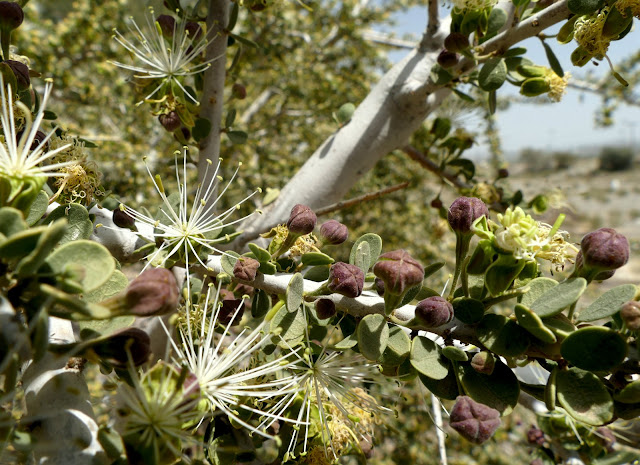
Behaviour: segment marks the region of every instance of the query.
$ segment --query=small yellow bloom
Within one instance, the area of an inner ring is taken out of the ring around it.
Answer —
[[[636,17],[640,19],[640,0],[618,0],[615,4],[615,6],[619,11],[622,15],[626,17],[626,10],[631,8],[631,14]]]
[[[609,12],[609,7],[605,7],[597,15],[587,16],[583,16],[576,21],[574,27],[574,38],[581,47],[589,53],[599,58],[605,57],[611,40],[602,36],[603,28]]]
[[[566,92],[566,88],[568,81],[571,76],[569,72],[565,72],[563,77],[558,76],[553,70],[549,69],[545,76],[545,79],[551,87],[548,93],[549,98],[557,102],[561,101],[562,97]]]

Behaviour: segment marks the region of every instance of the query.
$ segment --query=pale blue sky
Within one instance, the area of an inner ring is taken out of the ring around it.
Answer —
[[[594,122],[596,110],[600,104],[600,98],[593,94],[569,88],[561,103],[543,105],[514,103],[507,111],[498,111],[498,123],[501,131],[503,150],[508,154],[513,154],[526,147],[533,147],[552,151],[559,150],[573,150],[578,152],[604,144],[640,144],[640,107],[621,105],[615,114],[615,125],[608,128],[597,128]],[[610,70],[605,60],[597,67],[590,63],[582,68],[576,68],[571,63],[569,57],[575,47],[575,43],[561,45],[554,41],[549,40],[565,71],[569,71],[574,76],[583,78],[589,71],[600,77]],[[396,18],[396,25],[392,28],[399,37],[409,33],[419,39],[424,29],[426,22],[426,8],[414,8],[406,12],[398,14]],[[640,47],[640,32],[638,28],[638,21],[634,19],[635,29],[622,41],[612,42],[609,51],[609,55],[614,64],[629,55]],[[548,65],[540,40],[533,38],[521,44],[529,49],[527,56],[537,64]],[[504,95],[508,93],[517,94],[518,89],[506,83],[499,92]],[[487,151],[482,147],[478,147],[473,150],[475,154],[480,155]],[[394,61],[405,55],[405,51],[393,53]]]

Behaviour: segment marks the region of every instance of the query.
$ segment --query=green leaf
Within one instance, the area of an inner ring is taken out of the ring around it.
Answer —
[[[21,232],[27,230],[28,226],[24,219],[21,211],[11,207],[2,207],[0,210],[0,233],[6,237],[8,237]]]
[[[120,270],[115,270],[104,284],[90,292],[84,294],[83,299],[88,302],[93,303],[98,303],[116,295],[122,291],[128,286],[129,282],[126,276]]]
[[[267,262],[271,260],[271,254],[265,249],[264,249],[253,243],[249,243],[248,246],[251,251],[254,255],[255,259],[262,263]]]
[[[423,336],[418,336],[413,339],[412,344],[410,358],[411,364],[418,372],[427,377],[436,380],[441,380],[445,378],[449,371],[449,362],[441,356],[441,351],[438,345],[433,341]]]
[[[84,274],[79,281],[83,288],[84,292],[90,292],[99,287],[108,281],[115,269],[115,262],[109,251],[103,246],[95,242],[86,240],[79,240],[64,244],[57,248],[53,253],[49,255],[46,261],[51,267],[54,272],[63,273],[70,267],[79,266],[84,270]]]
[[[451,161],[446,164],[459,169],[459,173],[463,175],[469,181],[475,174],[475,167],[474,163],[470,160],[462,158],[458,158]]]
[[[355,333],[347,336],[339,342],[333,346],[334,349],[339,350],[346,350],[350,349],[354,347],[358,344],[357,336]]]
[[[368,359],[374,361],[381,357],[387,346],[389,338],[390,331],[384,316],[380,314],[368,314],[359,323],[356,330],[358,343],[358,347],[362,355]]]
[[[485,62],[480,71],[478,77],[478,83],[480,88],[488,92],[495,91],[501,87],[506,79],[507,73],[507,67],[504,60],[501,58],[491,58]]]
[[[526,351],[530,343],[528,333],[515,322],[502,315],[492,314],[486,314],[478,325],[476,330],[479,341],[488,349],[497,354],[508,357],[514,357],[520,355]]]
[[[455,88],[451,89],[453,90],[454,94],[464,101],[471,103],[475,103],[475,99],[474,99],[470,96],[460,91]]]
[[[561,44],[566,44],[573,40],[574,34],[574,29],[575,23],[580,16],[579,15],[575,15],[567,21],[560,29],[555,39]]]
[[[614,395],[614,400],[627,404],[640,403],[640,378],[626,385],[621,391]]]
[[[395,325],[390,327],[389,332],[389,336],[387,346],[378,361],[383,365],[388,366],[399,366],[409,355],[411,348],[411,340],[405,329]]]
[[[230,251],[226,251],[221,257],[221,266],[224,272],[230,276],[234,276],[233,271],[235,264],[240,256],[237,252]]]
[[[618,312],[624,303],[633,299],[637,291],[637,286],[630,284],[624,284],[609,290],[600,296],[588,307],[582,311],[578,316],[577,321],[582,322],[588,322],[606,318],[611,316]]]
[[[65,234],[67,227],[67,220],[61,219],[52,224],[40,234],[38,241],[33,251],[22,259],[20,261],[16,267],[16,271],[19,277],[23,277],[34,274],[45,261],[54,248],[61,240]]]
[[[60,242],[62,244],[82,239],[89,239],[93,231],[93,224],[89,217],[89,213],[85,207],[79,204],[73,203],[66,205],[62,205],[51,212],[44,221],[45,225],[61,218],[66,218],[68,222],[67,230]]]
[[[551,68],[559,77],[564,78],[564,72],[562,67],[558,59],[553,51],[549,45],[545,42],[543,42],[544,49]]]
[[[310,266],[319,266],[332,264],[335,260],[329,256],[323,253],[319,252],[311,252],[301,255],[301,261],[303,265]]]
[[[271,308],[271,299],[268,293],[262,289],[258,289],[255,293],[252,300],[251,313],[253,318],[262,319],[268,312]]]
[[[242,44],[253,48],[260,49],[261,47],[255,42],[251,40],[232,33],[228,35]]]
[[[442,348],[442,355],[448,359],[453,361],[460,362],[464,362],[468,361],[468,356],[466,352],[462,349],[458,347],[452,346],[446,346]]]
[[[26,223],[30,226],[32,226],[38,222],[46,212],[47,208],[49,204],[49,197],[45,191],[41,190],[36,198],[30,207],[30,209],[26,219]]]
[[[318,282],[323,282],[327,280],[329,276],[330,270],[330,266],[314,266],[305,272],[304,277],[307,280]]]
[[[519,325],[524,328],[535,337],[548,344],[554,344],[557,340],[555,334],[547,328],[540,317],[528,308],[520,304],[516,304],[515,309],[515,313]]]
[[[628,349],[627,345],[624,339],[618,332],[604,327],[590,326],[578,330],[569,335],[563,342],[561,348],[561,354],[566,360],[575,366],[584,370],[593,371],[608,371],[619,365],[623,361],[626,356]]]
[[[430,77],[435,85],[442,86],[450,82],[454,77],[445,69],[436,63],[432,68],[430,73]]]
[[[597,11],[604,4],[604,0],[568,0],[567,6],[569,10],[573,13],[577,15],[589,15]]]
[[[191,134],[195,141],[200,142],[208,136],[211,131],[212,126],[211,122],[207,119],[203,118],[197,118],[192,129]]]
[[[487,269],[485,273],[485,285],[491,295],[496,296],[507,290],[512,284],[517,277],[524,268],[526,264],[526,260],[522,259],[517,259],[512,255],[502,254],[498,254],[498,259],[491,264]]]
[[[303,276],[299,273],[295,273],[289,283],[286,290],[286,308],[290,311],[288,312],[293,312],[300,308],[303,302],[304,286],[304,281]]]
[[[225,126],[228,128],[232,126],[235,121],[237,113],[235,109],[230,109],[227,114],[225,120]]]
[[[520,392],[519,382],[512,370],[499,360],[497,360],[492,375],[483,374],[476,372],[470,365],[466,363],[458,365],[461,372],[460,381],[467,394],[476,401],[489,406],[501,412],[502,415],[507,415],[517,404]]]
[[[613,401],[607,389],[595,374],[573,367],[565,371],[558,371],[556,383],[558,402],[569,414],[577,420],[590,425],[598,426],[608,423],[613,417]]]
[[[531,304],[530,309],[542,318],[552,316],[559,313],[576,302],[585,290],[587,283],[584,278],[570,278],[547,291]]]
[[[489,16],[488,21],[488,25],[486,33],[483,38],[483,42],[492,37],[496,35],[499,31],[506,23],[508,17],[506,12],[499,8],[493,8]]]
[[[455,373],[451,368],[444,379],[439,380],[435,380],[420,373],[418,375],[422,383],[432,394],[441,399],[454,400],[460,395]]]
[[[544,277],[540,277],[534,279],[527,284],[528,289],[529,288],[528,292],[523,295],[518,297],[518,302],[526,307],[530,308],[532,304],[546,292],[552,288],[558,285],[558,282],[550,278]]]
[[[246,132],[242,131],[228,131],[226,133],[231,142],[235,145],[241,145],[246,143],[248,139],[248,135]]]
[[[287,308],[283,306],[276,314],[271,321],[270,326],[271,333],[279,333],[278,341],[278,345],[283,348],[287,348],[301,342],[304,338],[307,325],[307,321],[302,307],[298,307],[297,311],[289,312]]]
[[[481,301],[471,298],[461,297],[453,300],[452,304],[454,309],[454,314],[457,319],[467,324],[474,324],[479,322],[484,315],[485,310],[484,305]]]
[[[368,264],[363,262],[363,270],[366,274],[369,269],[377,260],[382,250],[382,239],[378,235],[371,233],[366,233],[355,241],[352,247],[349,260],[349,264],[355,264],[356,256],[363,251],[358,252],[358,248],[361,243],[366,242],[369,247],[369,253]]]
[[[41,236],[48,228],[48,226],[41,226],[14,233],[0,244],[0,257],[6,260],[11,260],[23,257],[33,251],[37,244]]]
[[[504,58],[516,57],[517,56],[522,55],[526,53],[527,49],[523,47],[513,47],[505,52],[503,55]],[[508,61],[506,61],[507,66],[511,69],[509,66]]]

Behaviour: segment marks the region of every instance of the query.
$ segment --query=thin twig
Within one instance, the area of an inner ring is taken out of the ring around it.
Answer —
[[[440,400],[433,394],[431,394],[432,410],[436,427],[436,434],[438,441],[438,448],[440,457],[440,461],[441,465],[448,465],[447,459],[446,444],[446,437],[443,428],[443,422],[441,408],[442,408]]]
[[[344,209],[366,201],[374,200],[392,192],[406,188],[409,184],[409,182],[404,182],[380,190],[347,200],[338,202],[320,209],[315,210],[316,215],[320,216]]]
[[[439,7],[439,0],[429,0],[428,5],[428,18],[427,27],[422,39],[420,43],[420,51],[425,52],[427,51],[434,37],[438,32],[440,28]]]
[[[412,159],[428,170],[432,172],[440,177],[445,179],[458,188],[463,189],[472,187],[470,185],[460,180],[454,175],[441,169],[438,164],[429,159],[422,153],[414,147],[407,145],[401,149]]]

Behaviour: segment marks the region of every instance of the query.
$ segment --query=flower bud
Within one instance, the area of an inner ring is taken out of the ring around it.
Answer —
[[[444,298],[439,296],[432,296],[420,301],[416,306],[415,315],[422,325],[429,328],[438,327],[450,322],[453,318],[454,312],[452,304]]]
[[[373,273],[384,281],[385,293],[399,295],[403,295],[406,291],[412,287],[422,283],[424,276],[424,267],[405,250],[400,249],[380,255],[379,260],[373,267]]]
[[[483,404],[477,402],[467,396],[459,396],[450,413],[450,426],[459,433],[462,437],[475,444],[481,444],[487,441],[493,435],[500,424],[500,413],[495,409]]]
[[[341,262],[337,262],[332,265],[330,271],[327,286],[330,291],[353,298],[357,297],[361,294],[364,284],[364,272],[357,266]]]
[[[236,262],[233,269],[234,278],[246,281],[253,281],[256,277],[260,263],[259,261],[249,257],[240,257]]]
[[[234,83],[231,90],[232,94],[233,97],[239,100],[243,100],[245,99],[247,95],[247,91],[245,86],[241,84],[237,83]]]
[[[495,357],[489,352],[484,351],[475,354],[472,359],[470,363],[472,368],[477,372],[488,375],[492,375],[495,365]]]
[[[176,310],[178,305],[179,295],[177,282],[172,272],[164,268],[150,268],[141,273],[139,276],[132,281],[124,292],[124,304],[126,307],[126,313],[138,316],[152,316],[168,314]]]
[[[379,296],[383,296],[384,294],[385,287],[384,286],[384,281],[380,278],[376,277],[374,281],[374,287]]]
[[[43,131],[37,130],[32,143],[29,150],[34,150],[46,139],[46,135]],[[17,141],[19,142],[22,138],[24,134],[23,129],[16,134]],[[49,141],[47,141],[42,148],[45,152],[49,150]]]
[[[633,331],[636,331],[640,329],[640,302],[634,301],[630,301],[625,303],[622,307],[620,311],[620,316],[627,328]]]
[[[584,236],[581,243],[582,258],[583,266],[588,269],[605,270],[614,270],[626,264],[629,258],[629,243],[626,237],[610,228],[601,228]]]
[[[181,125],[181,121],[177,112],[173,111],[168,112],[170,113],[165,114],[161,114],[157,117],[160,123],[168,132],[173,132],[180,128]]]
[[[223,300],[218,315],[217,322],[224,326],[233,326],[239,324],[243,316],[245,308],[243,299],[229,298]]]
[[[174,17],[170,15],[162,14],[157,17],[156,21],[160,27],[162,34],[165,38],[170,39],[173,37],[175,29],[176,21]]]
[[[613,432],[609,428],[602,426],[595,430],[595,434],[601,444],[607,451],[609,453],[613,452],[615,443],[616,443],[616,438]]]
[[[333,317],[336,313],[336,309],[335,304],[331,299],[322,298],[315,301],[316,309],[316,313],[319,319],[322,320]]]
[[[454,232],[459,233],[464,235],[471,234],[471,227],[474,221],[483,216],[489,217],[488,207],[480,199],[473,197],[460,197],[451,204],[448,213],[448,221]]]
[[[509,176],[509,172],[508,169],[504,168],[502,168],[498,170],[498,179],[501,179],[506,178]]]
[[[443,203],[439,196],[438,196],[431,201],[430,204],[431,207],[439,210],[439,209],[443,207]]]
[[[303,235],[311,233],[315,227],[317,220],[316,214],[307,206],[301,204],[297,204],[292,208],[289,219],[287,223],[287,227],[290,232],[297,235]]]
[[[320,233],[324,240],[328,243],[333,245],[337,245],[342,243],[346,241],[348,237],[349,232],[347,226],[335,220],[329,220],[322,225],[320,229]]]
[[[31,84],[30,79],[29,70],[28,66],[21,62],[13,60],[6,60],[2,62],[9,66],[17,80],[17,90],[21,91],[25,90],[29,88]]]
[[[450,68],[454,66],[458,63],[459,58],[457,53],[451,51],[444,49],[446,50],[442,50],[438,56],[437,61],[440,66],[445,69]]]
[[[542,446],[545,441],[545,437],[544,432],[540,429],[532,425],[527,432],[527,440],[529,444],[534,445]]]
[[[200,39],[202,35],[202,29],[200,25],[196,22],[190,21],[188,21],[185,26],[185,29],[192,40],[192,42]]]
[[[149,336],[143,330],[136,328],[127,328],[118,331],[105,339],[92,346],[93,351],[103,360],[108,363],[117,368],[126,368],[128,361],[128,353],[130,353],[134,366],[138,366],[146,362],[151,352],[151,344]]]
[[[468,36],[458,32],[453,32],[446,37],[444,41],[444,47],[448,50],[452,52],[459,52],[467,49],[470,45],[469,41]]]
[[[24,14],[23,10],[17,3],[9,1],[0,1],[0,28],[6,29],[10,31],[18,28],[22,23],[24,19]]]
[[[130,216],[127,212],[117,207],[113,212],[112,219],[113,223],[120,228],[124,228],[128,229],[135,230],[135,222],[134,218]]]

